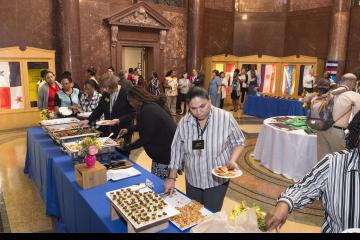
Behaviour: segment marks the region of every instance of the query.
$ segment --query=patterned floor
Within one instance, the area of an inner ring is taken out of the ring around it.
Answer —
[[[281,175],[272,172],[260,164],[260,162],[255,160],[252,154],[254,150],[256,142],[257,134],[246,134],[247,141],[245,150],[242,156],[238,161],[240,167],[244,173],[241,178],[234,179],[231,181],[230,188],[240,194],[241,198],[246,199],[251,203],[255,202],[260,204],[263,209],[269,209],[273,207],[276,202],[277,197],[290,185],[294,183],[293,181]],[[295,220],[298,222],[319,226],[323,223],[323,208],[320,201],[317,201],[310,205],[309,205],[303,209],[296,211],[291,215],[290,219]]]
[[[0,232],[54,232],[54,220],[46,216],[44,206],[39,193],[35,185],[23,172],[24,162],[26,150],[26,129],[13,131],[0,132]],[[260,204],[263,210],[268,211],[274,204],[278,195],[292,182],[284,177],[273,173],[260,165],[251,155],[255,146],[257,135],[261,126],[263,119],[259,119],[249,116],[243,116],[240,111],[234,114],[234,115],[246,135],[247,141],[247,146],[242,157],[239,159],[239,163],[244,173],[243,177],[233,181],[230,185],[227,195],[231,202],[227,207],[231,210],[233,206],[241,200],[245,200],[250,204],[256,202]],[[320,201],[300,211],[295,212],[291,215],[290,220],[296,223],[303,223],[314,226],[321,226],[322,218],[322,210]],[[140,149],[132,152],[132,159],[137,159],[144,150]],[[310,231],[319,231],[316,227]],[[292,228],[291,232],[295,232]]]

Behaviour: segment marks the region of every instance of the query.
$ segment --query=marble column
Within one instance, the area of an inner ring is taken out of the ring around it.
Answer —
[[[192,69],[200,69],[202,65],[203,55],[203,46],[200,45],[203,43],[203,32],[204,20],[205,0],[189,0],[188,3],[188,30],[187,53],[187,69],[190,73]]]
[[[84,80],[80,77],[84,74],[82,74],[80,39],[80,29],[79,0],[57,0],[58,8],[57,24],[58,33],[57,31],[58,50],[57,54],[59,55],[60,64],[58,64],[59,69],[57,69],[57,73],[60,74],[66,70],[72,72],[72,79],[82,88]]]
[[[348,40],[350,19],[351,0],[333,0],[333,10],[331,28],[329,39],[329,43],[328,60],[338,61],[338,67],[337,80],[344,74],[345,68],[346,56]]]

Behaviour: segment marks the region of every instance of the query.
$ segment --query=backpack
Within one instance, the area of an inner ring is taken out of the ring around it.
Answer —
[[[323,95],[312,99],[311,101],[310,108],[308,112],[307,121],[307,125],[311,128],[320,131],[324,131],[330,128],[338,121],[349,113],[352,109],[352,107],[341,115],[335,120],[333,119],[333,115],[334,99],[335,95],[339,95],[344,92],[340,92],[339,94],[334,94],[330,92],[328,93]]]

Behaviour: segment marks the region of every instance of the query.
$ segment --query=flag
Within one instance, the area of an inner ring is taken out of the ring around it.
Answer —
[[[0,109],[20,109],[24,108],[24,100],[20,74],[20,62],[0,62]]]
[[[295,86],[294,82],[295,78],[295,66],[293,65],[285,65],[284,68],[283,82],[282,89],[282,93],[289,96],[294,94]]]
[[[275,91],[275,87],[276,65],[274,64],[268,64],[264,66],[262,66],[262,88],[262,92],[267,93],[274,93]]]

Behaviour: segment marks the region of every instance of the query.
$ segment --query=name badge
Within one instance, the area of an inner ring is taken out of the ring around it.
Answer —
[[[192,149],[195,150],[203,150],[204,148],[204,140],[196,140],[192,142]]]

